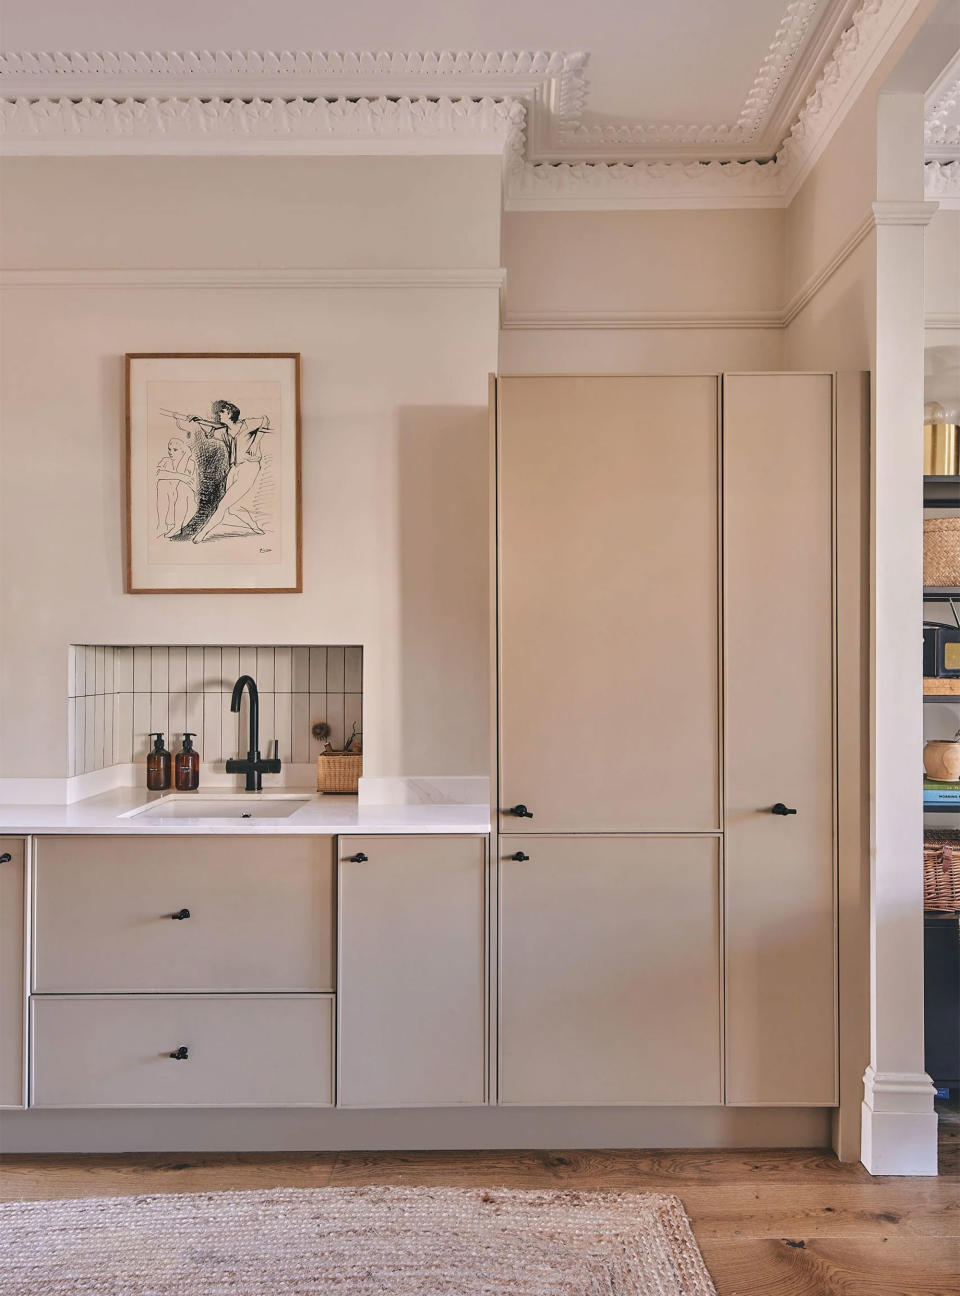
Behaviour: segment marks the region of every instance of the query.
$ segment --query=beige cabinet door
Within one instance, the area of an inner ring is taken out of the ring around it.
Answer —
[[[499,1103],[528,1105],[715,1104],[721,1102],[719,904],[719,845],[717,837],[588,837],[544,838],[518,837],[499,839]]]
[[[719,828],[718,619],[718,381],[712,377],[603,377],[503,377],[498,385],[500,756],[501,830],[510,832],[707,831]],[[506,813],[519,802],[535,816],[528,820]]]
[[[31,1107],[330,1106],[333,1101],[333,996],[217,995],[32,996]]]
[[[21,1107],[25,1105],[25,959],[24,946],[25,924],[25,842],[18,838],[0,838],[0,1107]]]
[[[833,1105],[837,1099],[835,871],[834,814],[833,383],[829,375],[742,375],[724,379],[725,730],[725,795],[726,1096],[729,1104]],[[797,814],[771,814],[778,802]]]
[[[334,866],[332,837],[258,836],[245,837],[43,837],[36,840],[34,906],[34,992],[332,990],[334,986]]]
[[[478,1105],[486,1102],[486,839],[474,837],[341,837],[339,855],[338,1105],[348,1107]]]

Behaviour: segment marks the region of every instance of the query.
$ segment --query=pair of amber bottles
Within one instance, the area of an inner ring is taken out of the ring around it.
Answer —
[[[147,789],[153,791],[167,791],[171,785],[171,763],[173,768],[175,786],[178,791],[196,790],[199,785],[199,755],[192,744],[193,733],[184,733],[182,749],[172,760],[170,752],[164,748],[162,731],[150,735],[154,738],[154,746],[147,758]]]

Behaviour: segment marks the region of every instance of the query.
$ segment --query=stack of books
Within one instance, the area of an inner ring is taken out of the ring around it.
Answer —
[[[934,780],[924,777],[923,784],[923,797],[925,806],[951,806],[956,805],[960,812],[960,781],[942,781]]]

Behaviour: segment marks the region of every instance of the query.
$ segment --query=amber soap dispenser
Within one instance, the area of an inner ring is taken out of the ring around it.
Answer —
[[[197,735],[186,731],[183,736],[183,743],[181,751],[177,753],[174,762],[174,775],[176,791],[192,791],[197,789],[199,785],[199,754],[192,745],[192,738]]]
[[[147,756],[147,789],[153,791],[163,791],[169,789],[171,785],[171,755],[165,748],[163,744],[163,732],[157,732],[151,735],[155,739],[153,749]]]

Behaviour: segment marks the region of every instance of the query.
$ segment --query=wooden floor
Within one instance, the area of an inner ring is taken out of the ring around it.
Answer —
[[[720,1296],[956,1296],[960,1291],[960,1114],[951,1112],[942,1125],[940,1178],[935,1179],[871,1178],[860,1165],[842,1165],[828,1152],[523,1152],[139,1155],[115,1157],[9,1157],[0,1165],[0,1199],[8,1200],[279,1187],[355,1186],[373,1184],[669,1191],[682,1199]]]

